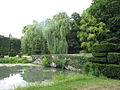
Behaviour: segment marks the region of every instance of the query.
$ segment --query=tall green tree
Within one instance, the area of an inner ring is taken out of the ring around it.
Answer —
[[[49,21],[46,27],[45,32],[47,34],[45,34],[47,42],[48,50],[49,50],[51,54],[63,54],[68,53],[68,44],[66,40],[66,37],[70,30],[71,29],[70,24],[70,19],[66,13],[64,12],[60,13],[59,13],[53,16],[54,17],[50,20]]]
[[[68,49],[68,53],[70,54],[79,53],[79,52],[81,48],[80,47],[81,42],[80,42],[78,37],[77,36],[77,32],[80,30],[79,25],[80,27],[80,22],[81,18],[79,14],[75,12],[75,14],[74,12],[71,16],[71,29],[69,33],[67,35]]]
[[[22,48],[23,52],[27,54],[41,54],[45,53],[46,49],[45,51],[46,48],[45,45],[46,47],[45,42],[46,42],[44,36],[43,37],[42,27],[41,23],[36,22],[34,21],[32,25],[28,25],[23,28],[23,31],[24,35],[21,40]]]
[[[98,22],[97,19],[92,16],[88,16],[88,13],[87,16],[83,16],[80,22],[81,23],[80,30],[78,33],[78,36],[81,42],[82,42],[81,45],[81,46],[84,50],[84,52],[91,52],[92,50],[93,45],[97,43],[99,43],[105,39],[106,38],[106,34],[110,31],[106,28],[106,25],[102,22]],[[83,52],[82,50],[81,52]]]
[[[89,14],[93,16],[98,20],[101,22],[105,23],[107,27],[110,31],[109,35],[108,36],[108,41],[118,43],[120,42],[120,1],[118,0],[93,0],[93,2],[89,9]]]

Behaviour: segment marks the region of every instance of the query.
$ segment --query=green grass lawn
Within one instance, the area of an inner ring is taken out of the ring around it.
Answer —
[[[15,89],[18,90],[120,90],[120,80],[109,79],[104,77],[100,77],[88,76],[80,74],[73,74],[71,75],[66,76],[62,75],[57,75],[53,81],[55,82],[54,84],[47,86],[42,86],[35,84],[37,85],[31,85],[26,87],[20,88]]]

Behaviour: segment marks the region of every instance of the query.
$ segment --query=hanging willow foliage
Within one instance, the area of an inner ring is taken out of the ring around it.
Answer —
[[[47,24],[45,28],[45,36],[47,41],[48,49],[49,50],[51,54],[63,54],[68,53],[68,45],[66,40],[66,36],[69,32],[71,28],[70,27],[70,19],[67,15],[67,14],[63,12],[63,13],[56,14],[53,18],[54,19],[49,20],[49,22]]]
[[[46,50],[46,44],[45,46],[46,41],[43,35],[42,28],[41,24],[40,24],[36,22],[35,22],[31,25],[29,25],[25,26],[23,30],[24,34],[24,35],[21,40],[22,45],[22,49],[25,54],[30,54],[28,55],[35,54],[44,54]]]

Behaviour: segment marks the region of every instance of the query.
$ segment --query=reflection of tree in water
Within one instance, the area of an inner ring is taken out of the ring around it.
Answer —
[[[28,82],[40,82],[47,79],[51,79],[54,74],[54,72],[49,69],[45,70],[45,68],[44,70],[42,66],[41,68],[39,67],[32,67],[28,69],[24,72],[23,77],[23,79]]]
[[[0,79],[7,78],[5,77],[9,77],[10,73],[11,75],[21,73],[22,76],[25,81],[30,82],[42,82],[40,81],[51,79],[53,77],[55,76],[53,75],[60,73],[61,71],[65,74],[73,73],[65,70],[50,68],[44,68],[41,66],[42,67],[38,66],[13,66],[11,67],[3,66],[1,67],[0,68]]]
[[[10,73],[11,75],[14,74],[20,73],[23,68],[27,68],[26,67],[18,66],[6,67],[8,66],[3,66],[1,67],[0,68],[0,79],[2,79],[8,77],[9,77]]]

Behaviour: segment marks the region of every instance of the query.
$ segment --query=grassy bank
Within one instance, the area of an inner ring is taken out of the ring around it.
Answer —
[[[14,57],[11,57],[7,58],[2,58],[0,59],[0,63],[30,63],[32,61],[30,61],[26,58],[22,58]]]
[[[120,90],[120,80],[116,80],[110,79],[103,77],[85,76],[87,75],[77,74],[65,76],[61,74],[59,75],[58,75],[54,78],[53,82],[54,80],[54,84],[47,86],[42,86],[35,84],[36,85],[31,85],[26,87],[20,88],[15,89],[17,90]]]

